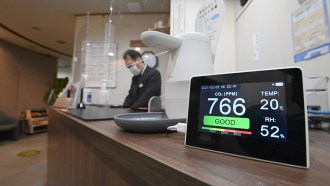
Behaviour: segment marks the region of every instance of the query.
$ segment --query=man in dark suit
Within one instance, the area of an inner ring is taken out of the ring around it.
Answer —
[[[140,53],[134,50],[128,50],[123,54],[123,58],[125,61],[126,66],[130,71],[133,75],[131,84],[130,89],[128,95],[125,100],[123,105],[124,107],[139,108],[147,108],[148,106],[149,99],[154,96],[160,96],[161,92],[161,76],[159,71],[150,67],[143,63],[143,59]]]

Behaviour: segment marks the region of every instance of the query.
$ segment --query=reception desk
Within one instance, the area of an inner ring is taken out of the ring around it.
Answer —
[[[127,132],[116,126],[113,120],[86,122],[73,117],[54,109],[50,109],[48,141],[48,186],[97,185],[279,185],[330,185],[330,135],[325,131],[310,131],[310,146],[311,166],[309,170],[295,168],[247,159],[190,148],[184,146],[184,135],[177,133],[142,134]]]

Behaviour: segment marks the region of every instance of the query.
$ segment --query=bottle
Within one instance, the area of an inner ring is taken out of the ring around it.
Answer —
[[[91,104],[92,102],[92,90],[87,88],[84,88],[83,97],[83,102],[86,104]]]
[[[110,96],[109,92],[106,88],[106,83],[102,83],[101,88],[98,92],[98,96],[99,104],[102,105],[109,105],[109,100]]]

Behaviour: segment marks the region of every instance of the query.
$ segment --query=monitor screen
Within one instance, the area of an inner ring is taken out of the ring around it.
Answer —
[[[285,82],[260,82],[256,83],[245,83],[231,84],[209,85],[200,85],[199,123],[199,130],[212,133],[216,133],[226,135],[233,135],[243,137],[254,138],[264,140],[272,140],[285,142],[287,134],[286,104],[285,87]]]

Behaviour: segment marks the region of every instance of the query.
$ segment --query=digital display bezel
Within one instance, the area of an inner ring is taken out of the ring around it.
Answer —
[[[277,163],[306,168],[310,167],[309,166],[308,137],[307,123],[306,116],[306,111],[304,101],[304,94],[302,72],[300,68],[287,68],[283,69],[276,69],[248,72],[241,72],[235,73],[193,77],[191,80],[189,103],[189,108],[187,122],[187,129],[185,141],[185,145],[193,147],[240,156]],[[286,102],[287,136],[286,142],[282,142],[270,140],[263,140],[254,138],[250,138],[232,135],[225,135],[214,133],[199,131],[199,119],[200,97],[201,86],[208,85],[236,84],[249,83],[257,83],[259,82],[284,82],[285,86]]]

